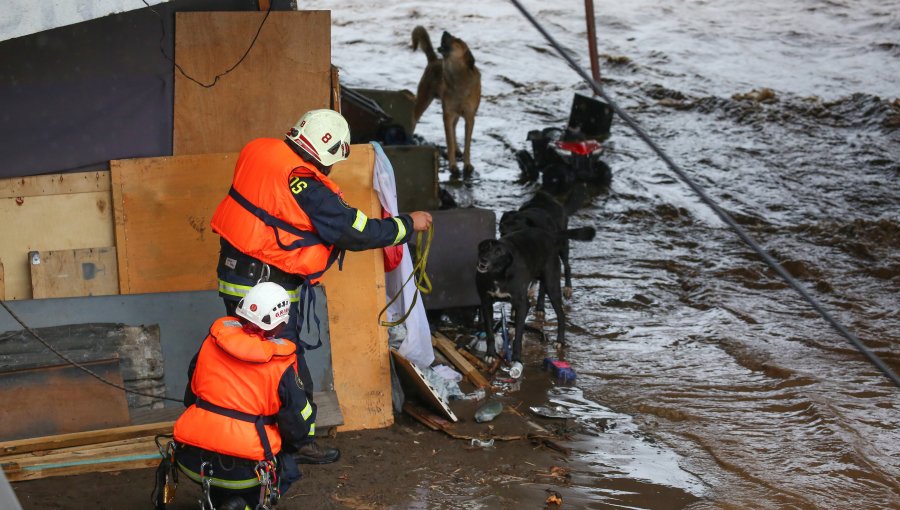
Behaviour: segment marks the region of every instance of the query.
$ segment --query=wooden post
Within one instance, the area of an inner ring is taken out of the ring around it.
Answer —
[[[601,79],[598,61],[598,59],[595,24],[593,0],[585,0],[585,5],[589,53],[593,80],[599,85]]]

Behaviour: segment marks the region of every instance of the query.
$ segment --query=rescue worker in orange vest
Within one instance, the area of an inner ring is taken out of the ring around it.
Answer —
[[[428,212],[419,211],[384,219],[373,219],[346,203],[338,186],[328,177],[333,165],[348,158],[350,149],[350,135],[348,123],[339,113],[325,109],[307,111],[283,139],[263,138],[251,141],[240,152],[236,165],[231,189],[215,211],[211,223],[212,229],[222,237],[217,271],[219,295],[224,299],[227,314],[232,315],[236,305],[253,285],[261,281],[277,282],[289,292],[291,301],[291,318],[282,336],[298,344],[299,373],[309,400],[312,401],[313,381],[303,355],[304,350],[317,348],[322,344],[309,345],[300,339],[300,328],[305,321],[308,329],[310,314],[318,326],[315,314],[315,293],[312,288],[335,261],[342,261],[344,250],[358,251],[406,243],[414,231],[425,231],[433,220]],[[320,447],[314,440],[314,431],[310,440],[295,455],[297,462],[319,464],[337,461],[341,453],[337,449]],[[306,318],[299,312],[306,309]]]
[[[271,282],[264,282],[253,287],[236,307],[236,317],[224,317],[215,321],[189,369],[190,382],[185,390],[184,403],[188,407],[174,424],[175,459],[178,469],[191,479],[205,486],[204,501],[217,510],[238,510],[271,506],[290,484],[300,478],[299,468],[289,453],[302,446],[316,418],[316,406],[308,401],[296,369],[296,344],[278,337],[289,320],[289,295],[281,286]]]

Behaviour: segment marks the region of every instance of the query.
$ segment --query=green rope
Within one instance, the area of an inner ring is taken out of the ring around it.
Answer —
[[[417,260],[412,271],[396,294],[385,306],[378,314],[379,325],[387,327],[392,327],[405,322],[415,306],[419,293],[428,294],[432,292],[433,288],[430,280],[426,273],[427,261],[431,247],[434,228],[433,224],[427,229],[427,236],[423,244],[423,232],[419,231],[417,235],[416,250],[416,256]],[[382,317],[390,306],[401,296],[406,285],[412,280],[415,275],[416,277],[415,283],[417,291],[415,293],[411,304],[402,317],[396,321],[384,321]]]

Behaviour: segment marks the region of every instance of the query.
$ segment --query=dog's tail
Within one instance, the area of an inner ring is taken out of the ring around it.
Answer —
[[[587,227],[583,227],[570,229],[566,230],[563,234],[564,238],[577,241],[589,241],[595,238],[596,232],[595,228],[589,226]]]
[[[438,58],[433,48],[430,37],[425,28],[421,26],[417,26],[413,29],[412,36],[412,46],[413,52],[421,47],[425,54],[429,63],[433,62]]]

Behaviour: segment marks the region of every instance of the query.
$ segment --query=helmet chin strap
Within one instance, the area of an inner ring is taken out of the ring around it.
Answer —
[[[313,165],[326,176],[330,173],[332,166],[324,166],[315,158],[310,154],[288,138],[286,137],[284,141],[293,151],[305,161]]]

